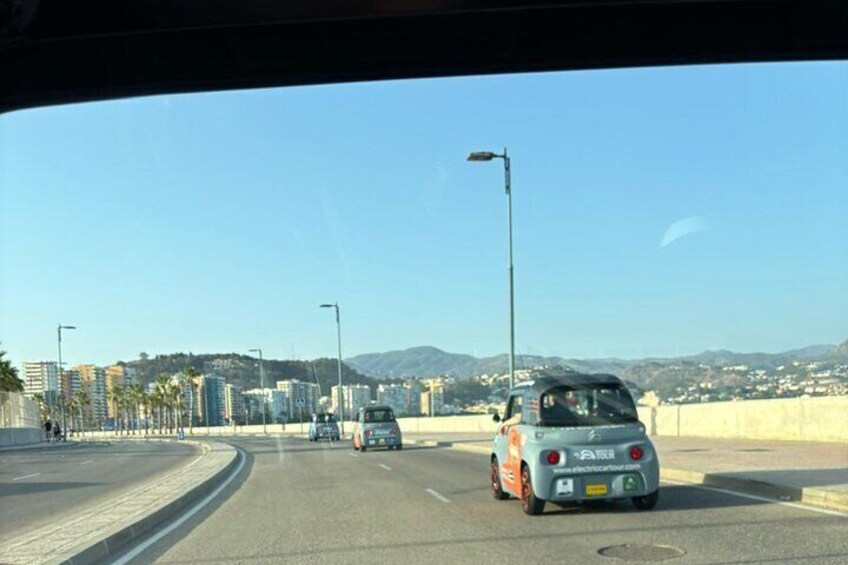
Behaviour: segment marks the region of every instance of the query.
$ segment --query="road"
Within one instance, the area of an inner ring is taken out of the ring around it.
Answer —
[[[653,544],[676,547],[686,552],[680,563],[765,563],[786,560],[801,563],[845,563],[848,557],[848,517],[681,485],[663,485],[660,504],[654,511],[641,514],[625,503],[563,509],[549,504],[543,517],[524,517],[516,500],[497,502],[489,494],[487,457],[448,449],[410,446],[403,451],[355,453],[345,444],[330,447],[293,439],[243,439],[232,442],[246,451],[248,461],[239,477],[208,507],[127,561],[134,563],[357,563],[362,562],[420,564],[447,563],[602,563],[612,561],[596,553],[603,547],[622,544]]]
[[[99,503],[187,463],[198,455],[198,450],[189,445],[154,441],[149,442],[131,441],[105,441],[56,447],[0,452],[0,543],[28,530],[61,520],[65,516],[84,506]]]

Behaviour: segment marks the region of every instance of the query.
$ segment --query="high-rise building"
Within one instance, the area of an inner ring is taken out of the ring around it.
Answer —
[[[288,405],[287,413],[290,415],[290,419],[299,419],[302,412],[306,421],[313,413],[317,411],[318,387],[316,384],[305,382],[295,379],[290,380],[280,380],[276,382],[276,388],[286,394]],[[297,399],[303,399],[304,405],[302,409],[297,406]]]
[[[367,406],[371,404],[371,392],[369,385],[342,385],[342,396],[344,404],[344,414],[341,414],[338,404],[338,386],[331,387],[331,395],[332,409],[338,418],[343,419],[349,419],[355,416],[359,409]]]
[[[429,390],[422,392],[420,396],[421,400],[421,410],[424,415],[429,416],[434,416],[442,413],[444,405],[444,387],[441,383],[431,382],[428,387]]]
[[[83,408],[84,418],[96,426],[103,425],[107,418],[107,398],[105,372],[103,368],[88,364],[90,365],[80,365],[71,369],[79,373],[81,389],[86,391],[89,399],[89,404]]]
[[[203,425],[216,426],[224,425],[225,411],[226,406],[225,387],[226,383],[223,377],[212,375],[203,375],[199,380],[197,410]]]
[[[409,406],[409,390],[406,386],[400,385],[395,385],[379,384],[377,392],[377,404],[391,407],[396,416],[407,415]]]
[[[111,392],[117,387],[124,387],[134,383],[135,370],[121,365],[112,365],[104,368],[105,385],[108,397]],[[107,402],[106,409],[107,419],[114,419],[116,416],[115,412],[116,408],[113,402]]]
[[[408,405],[407,414],[413,416],[418,416],[422,414],[421,396],[422,390],[421,384],[417,382],[413,382],[406,385],[408,393]]]
[[[245,394],[257,398],[259,403],[259,422],[261,422],[261,412],[264,398],[264,405],[269,413],[265,423],[283,423],[290,419],[288,409],[289,403],[287,393],[281,390],[268,388],[258,388],[245,391]]]
[[[24,382],[24,395],[31,398],[36,394],[40,394],[45,395],[45,402],[48,396],[44,393],[52,392],[54,396],[59,390],[59,381],[57,367],[57,363],[52,361],[41,361],[37,362],[23,362]]]
[[[244,402],[241,388],[232,384],[226,384],[225,389],[225,418],[228,424],[240,424],[244,423],[245,416],[244,412]]]
[[[65,397],[67,399],[74,397],[81,388],[81,384],[80,375],[78,371],[71,369],[62,372],[61,386],[60,386],[62,393]]]

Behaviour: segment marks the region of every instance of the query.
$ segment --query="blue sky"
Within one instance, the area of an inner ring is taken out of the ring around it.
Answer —
[[[768,352],[848,339],[848,66],[839,62],[664,68],[405,81],[157,97],[21,111],[0,117],[0,301],[0,340],[14,361],[55,358],[55,326],[59,321],[80,327],[64,341],[68,361],[104,363],[135,358],[138,353],[245,351],[260,346],[272,358],[335,356],[333,314],[316,306],[336,299],[342,306],[344,356],[424,345],[483,356],[504,352],[508,346],[505,211],[501,164],[464,162],[468,151],[508,147],[513,160],[517,350],[524,353],[587,357],[691,354],[710,348]]]

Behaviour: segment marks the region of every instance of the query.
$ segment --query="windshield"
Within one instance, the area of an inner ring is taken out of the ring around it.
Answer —
[[[128,531],[150,504],[147,487],[164,492],[162,507],[181,513],[142,522],[154,531],[117,537],[151,545],[129,563],[378,563],[599,562],[599,549],[611,543],[631,544],[633,557],[651,557],[635,544],[678,545],[687,555],[680,563],[844,562],[848,551],[845,516],[805,511],[808,500],[841,501],[848,492],[848,61],[829,61],[520,73],[155,96],[24,110],[0,118],[0,563],[79,561],[63,550],[71,541],[100,539],[83,527]],[[536,496],[549,503],[541,520],[523,518]],[[549,40],[571,45],[572,37],[552,31]],[[559,386],[585,382],[625,383],[621,386]],[[654,514],[633,514],[646,508],[657,491]],[[35,549],[52,546],[61,554],[37,555]],[[650,6],[677,2],[608,2]]]
[[[552,388],[540,396],[540,423],[544,426],[594,426],[620,424],[638,422],[636,407],[627,389],[622,386],[562,387]]]

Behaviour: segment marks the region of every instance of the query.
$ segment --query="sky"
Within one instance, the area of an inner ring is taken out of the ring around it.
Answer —
[[[709,349],[774,352],[848,338],[848,62],[826,62],[659,68],[396,81],[153,97],[26,110],[0,115],[0,345],[14,362],[56,358],[56,324],[76,325],[63,336],[63,355],[69,363],[108,363],[167,352],[240,352],[260,346],[268,359],[335,357],[336,331],[332,311],[317,308],[322,302],[340,303],[344,356],[426,345],[484,357],[508,351],[507,235],[502,162],[468,163],[469,151],[508,149],[513,162],[516,352],[581,358],[686,355]]]

